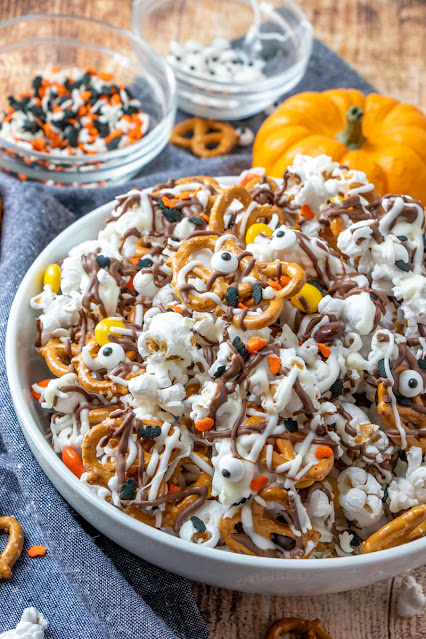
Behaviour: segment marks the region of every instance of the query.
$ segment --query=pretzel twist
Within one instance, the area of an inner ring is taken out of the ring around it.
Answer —
[[[382,382],[378,385],[377,396],[378,400],[377,405],[378,412],[382,420],[386,430],[398,431],[398,429],[388,391],[384,383]],[[426,429],[426,414],[415,410],[412,406],[403,406],[397,403],[398,412],[401,419],[402,428],[406,431],[411,430],[404,422],[408,423],[418,430],[422,430]],[[421,447],[423,454],[426,453],[426,437],[419,437],[419,440],[414,436],[407,436],[407,450],[413,446]],[[421,395],[411,398],[412,404],[424,408],[425,404]],[[390,439],[398,446],[401,447],[401,436],[390,435]]]
[[[305,639],[332,639],[328,633],[323,629],[321,621],[319,619],[311,620],[306,620],[296,617],[288,617],[276,621],[268,630],[265,636],[265,639],[280,639],[281,635],[285,633],[294,632]]]
[[[285,215],[281,208],[275,205],[271,206],[267,205],[260,205],[255,202],[246,187],[236,185],[228,188],[216,199],[211,211],[209,225],[210,230],[221,233],[225,232],[225,215],[229,207],[235,199],[240,202],[246,211],[251,207],[247,218],[243,217],[237,224],[237,228],[240,239],[244,239],[246,230],[253,224],[259,221],[270,221],[275,213],[278,217],[280,225],[285,224]]]
[[[9,539],[3,551],[0,555],[0,579],[9,579],[12,575],[12,571],[11,569],[21,554],[23,546],[24,538],[23,530],[20,524],[14,517],[8,516],[0,517],[0,530],[8,531]]]
[[[162,525],[168,527],[174,527],[177,516],[192,504],[198,499],[198,494],[189,495],[175,502],[168,502],[163,513]],[[204,486],[211,492],[211,476],[201,469],[197,480],[185,488],[190,488]],[[194,461],[189,457],[183,457],[179,462],[169,480],[169,483],[176,484],[183,467],[187,464],[194,465]],[[196,453],[207,465],[212,466],[210,459],[200,453]]]
[[[39,354],[43,356],[49,369],[56,377],[60,377],[70,372],[69,365],[63,361],[69,357],[64,343],[57,338],[55,338],[50,340],[38,350]],[[71,345],[71,352],[73,356],[78,355],[78,348],[77,344],[73,343]]]
[[[213,157],[226,154],[230,152],[238,142],[238,136],[234,128],[229,123],[212,120],[205,120],[198,117],[194,117],[180,122],[174,126],[170,140],[171,144],[175,145],[182,148],[190,149],[196,156],[204,158]],[[192,137],[186,137],[188,133],[192,133]],[[211,148],[213,144],[215,147]]]
[[[214,273],[201,264],[194,264],[193,268],[186,272],[185,278],[181,278],[179,274],[183,269],[187,270],[188,265],[194,261],[194,255],[199,251],[207,249],[214,252],[217,240],[216,235],[194,237],[182,243],[175,255],[167,260],[167,265],[171,267],[173,272],[172,283],[178,296],[187,307],[194,311],[206,312],[213,311],[218,304],[216,300],[200,292],[183,292],[181,287],[188,282],[189,277],[196,277],[206,284]],[[245,330],[258,330],[272,324],[280,315],[284,302],[299,292],[305,283],[306,279],[304,270],[296,264],[277,260],[269,263],[256,262],[251,271],[251,275],[260,281],[265,282],[276,275],[279,269],[282,274],[290,278],[289,282],[281,289],[276,292],[273,299],[265,301],[266,305],[260,313],[245,316],[244,321]],[[228,275],[220,275],[214,280],[210,291],[222,301],[227,293],[228,288],[235,278],[235,273]],[[230,236],[222,245],[222,249],[238,256],[245,252],[236,244],[234,239]],[[240,300],[252,296],[252,285],[249,281],[236,284]],[[250,255],[240,258],[238,270],[242,270],[254,258]],[[238,316],[234,315],[232,321],[235,326],[239,326]],[[218,308],[218,314],[224,311]]]
[[[321,459],[305,473],[295,486],[298,488],[302,488],[317,481],[323,481],[331,471],[334,465],[334,457]],[[276,472],[277,467],[295,458],[294,445],[296,443],[285,439],[276,439],[275,444],[280,452],[273,450],[271,464],[271,469]],[[260,460],[263,464],[267,465],[267,447],[265,444],[260,455]],[[304,433],[295,433],[294,436],[299,438],[301,443],[305,438]]]
[[[112,381],[100,380],[96,379],[92,374],[92,372],[84,362],[82,351],[72,359],[72,363],[75,367],[80,384],[89,392],[101,394],[109,397],[119,395],[124,395],[128,394],[128,388],[124,385],[116,384]],[[96,356],[100,348],[95,338],[91,338],[88,343],[89,353],[92,358]],[[143,373],[142,369],[139,370],[128,374],[125,379],[128,380]]]
[[[255,532],[269,540],[276,534],[296,539],[296,536],[288,524],[278,521],[273,517],[265,513],[265,507],[256,501],[253,501],[251,506],[252,510],[253,524]],[[225,543],[231,551],[242,554],[256,556],[256,552],[245,545],[240,535],[235,533],[236,526],[241,523],[241,519],[242,507],[230,518],[223,518],[220,523],[220,532]],[[268,487],[259,492],[259,496],[266,502],[271,502],[278,503],[283,506],[288,513],[291,514],[287,490],[276,487]],[[313,530],[302,533],[302,540],[304,548],[308,541],[313,541],[315,545],[321,534]],[[274,551],[270,551],[271,556],[281,555],[281,551]]]
[[[426,536],[426,504],[417,506],[405,512],[384,526],[369,537],[361,546],[361,553],[365,554],[399,546]]]

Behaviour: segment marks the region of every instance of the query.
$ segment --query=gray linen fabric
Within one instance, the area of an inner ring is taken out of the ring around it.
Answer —
[[[3,202],[0,265],[0,444],[0,515],[14,515],[22,523],[25,534],[24,552],[15,566],[12,580],[0,582],[0,633],[16,625],[25,606],[35,606],[49,619],[46,638],[65,639],[145,638],[154,639],[206,639],[207,632],[186,580],[162,570],[133,556],[98,533],[67,505],[49,482],[27,446],[13,410],[6,377],[4,347],[7,321],[12,301],[21,280],[33,260],[57,234],[78,218],[133,186],[145,187],[173,176],[200,174],[217,175],[234,174],[250,166],[250,155],[246,149],[237,149],[227,157],[200,161],[184,150],[168,147],[159,157],[143,170],[140,176],[126,185],[105,187],[98,189],[55,189],[32,183],[22,183],[4,174],[0,174],[0,192]],[[307,73],[293,92],[353,86],[367,92],[373,89],[339,58],[317,40]],[[47,556],[30,559],[25,551],[34,544],[47,546]],[[241,123],[256,130],[266,115],[262,114]],[[4,538],[0,537],[0,550]]]

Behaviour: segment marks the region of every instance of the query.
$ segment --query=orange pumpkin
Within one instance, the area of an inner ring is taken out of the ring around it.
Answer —
[[[403,104],[392,98],[376,94],[365,95],[354,89],[336,89],[323,92],[304,92],[289,98],[263,123],[256,137],[253,150],[253,165],[265,167],[267,174],[273,177],[281,177],[287,166],[291,165],[297,153],[313,156],[324,154],[331,156],[334,160],[351,168],[364,171],[379,193],[398,193],[410,195],[426,204],[426,118],[420,110],[408,104]]]

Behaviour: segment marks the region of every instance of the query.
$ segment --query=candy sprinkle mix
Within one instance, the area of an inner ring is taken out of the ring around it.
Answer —
[[[77,156],[102,153],[133,144],[142,138],[148,128],[149,116],[143,112],[141,102],[133,96],[131,90],[123,84],[114,82],[112,74],[99,72],[91,68],[84,70],[73,68],[70,73],[55,67],[44,76],[38,75],[33,78],[30,90],[26,93],[8,97],[9,107],[6,112],[0,113],[0,135],[8,141],[17,143],[28,150],[64,155]]]

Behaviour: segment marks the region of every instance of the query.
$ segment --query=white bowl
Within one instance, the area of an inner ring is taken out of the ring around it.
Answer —
[[[63,497],[74,509],[102,533],[138,556],[166,569],[192,579],[227,588],[255,593],[300,595],[333,593],[365,586],[415,568],[425,563],[426,538],[392,549],[355,557],[323,559],[274,559],[240,555],[212,548],[204,548],[150,527],[126,515],[118,509],[97,497],[68,470],[52,449],[45,437],[46,419],[30,391],[31,384],[46,377],[46,368],[43,360],[37,353],[33,345],[35,336],[34,311],[30,308],[29,299],[41,291],[44,269],[65,255],[76,243],[95,238],[113,208],[112,202],[99,208],[74,223],[51,242],[30,267],[18,290],[10,314],[6,339],[6,356],[8,380],[16,413],[28,443],[40,466]]]

